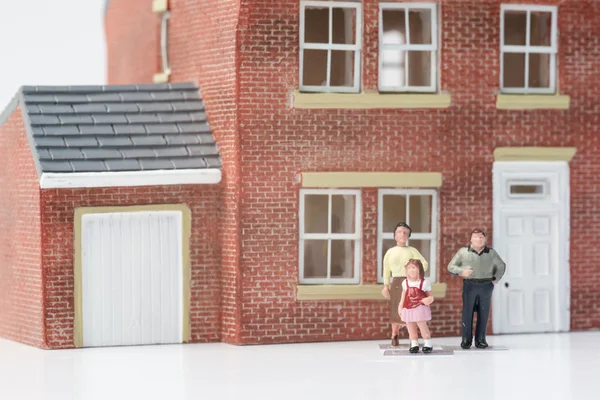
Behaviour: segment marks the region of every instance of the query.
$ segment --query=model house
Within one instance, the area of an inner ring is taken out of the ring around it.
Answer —
[[[388,303],[382,296],[382,256],[394,243],[391,231],[398,221],[407,221],[413,232],[409,242],[428,259],[434,295],[432,330],[434,337],[460,335],[461,279],[448,273],[447,264],[474,227],[486,230],[489,243],[507,263],[507,273],[494,291],[491,334],[600,329],[595,288],[600,281],[593,242],[600,209],[600,69],[600,2],[586,0],[516,2],[447,0],[438,2],[265,0],[208,2],[109,0],[105,16],[108,57],[108,85],[100,87],[24,87],[0,120],[2,194],[0,198],[0,335],[47,348],[133,344],[221,341],[238,344],[377,339],[389,338]]]

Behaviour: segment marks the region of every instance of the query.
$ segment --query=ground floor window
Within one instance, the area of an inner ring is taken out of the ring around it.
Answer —
[[[339,284],[360,283],[360,261],[362,232],[361,227],[361,190],[311,189],[301,189],[300,194],[299,225],[300,235],[299,258],[299,280],[301,284]]]
[[[411,226],[412,232],[408,245],[417,248],[429,263],[429,269],[426,273],[430,280],[435,282],[437,278],[437,222],[438,198],[436,190],[426,189],[380,189],[378,195],[378,282],[383,283],[383,257],[388,249],[396,245],[393,235],[394,228],[398,222],[404,221]]]

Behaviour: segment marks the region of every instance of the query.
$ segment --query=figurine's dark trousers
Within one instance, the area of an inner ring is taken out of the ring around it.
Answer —
[[[473,337],[472,332],[474,313],[477,312],[477,321],[475,335],[475,343],[486,340],[486,330],[490,311],[492,294],[494,286],[491,280],[475,280],[463,279],[463,286],[462,333],[462,340],[471,343]]]

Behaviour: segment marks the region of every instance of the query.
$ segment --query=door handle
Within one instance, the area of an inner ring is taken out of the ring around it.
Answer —
[[[509,287],[509,283],[507,282],[505,282],[504,285],[507,289]]]

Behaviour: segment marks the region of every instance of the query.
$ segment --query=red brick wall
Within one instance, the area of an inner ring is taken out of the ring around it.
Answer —
[[[569,1],[561,3],[560,10],[567,15],[559,19],[559,31],[565,36],[561,41],[559,50],[563,55],[560,60],[561,75],[565,88],[565,92],[571,95],[571,111],[560,126],[553,126],[554,120],[546,121],[542,129],[550,126],[555,137],[564,136],[563,140],[573,143],[578,148],[577,155],[571,165],[571,229],[570,252],[571,280],[571,328],[576,330],[585,329],[600,328],[600,291],[596,288],[600,287],[600,248],[592,245],[600,231],[600,68],[600,3],[592,1]]]
[[[443,185],[440,190],[439,281],[448,283],[448,295],[434,304],[433,332],[435,336],[460,334],[460,279],[449,277],[445,267],[473,225],[485,228],[492,237],[492,190],[491,173],[494,148],[504,146],[573,146],[579,149],[571,165],[571,239],[572,329],[600,328],[600,313],[590,305],[599,303],[598,250],[593,245],[600,217],[599,192],[600,74],[599,69],[600,3],[589,0],[533,0],[526,3],[559,4],[559,93],[571,96],[571,110],[503,111],[494,108],[499,86],[499,0],[441,1],[440,13],[441,90],[452,95],[452,107],[440,110],[302,110],[289,108],[291,91],[298,88],[298,62],[299,0],[232,0],[213,3],[171,0],[170,60],[173,71],[172,81],[198,81],[224,161],[224,198],[220,219],[223,265],[223,339],[229,342],[246,343],[378,338],[388,336],[387,311],[385,301],[294,301],[298,276],[298,186],[295,175],[301,171],[443,171]],[[378,0],[363,0],[364,29],[363,40],[362,90],[377,90]],[[376,282],[376,189],[363,190],[363,283]],[[143,73],[126,64],[131,81],[142,81]]]
[[[110,0],[105,17],[105,30],[108,62],[107,71],[107,79],[110,84],[121,84],[152,83],[153,74],[163,71],[160,62],[160,17],[152,11],[152,0]]]
[[[40,197],[38,178],[24,126],[20,107],[17,108],[6,121],[0,125],[0,207],[0,336],[13,340],[36,346],[45,347],[45,330],[43,320],[43,300],[41,249]]]
[[[220,228],[219,233],[222,244],[222,328],[223,340],[230,342],[238,342],[241,298],[241,273],[239,269],[240,251],[239,204],[240,199],[238,138],[237,131],[239,124],[236,113],[236,104],[238,97],[238,89],[235,78],[239,62],[234,55],[239,40],[236,36],[238,9],[238,0],[221,0],[217,2],[193,2],[182,0],[170,0],[170,61],[173,72],[171,82],[194,81],[198,83],[202,97],[206,105],[208,120],[216,138],[224,165],[223,172],[223,202],[221,206]]]
[[[155,204],[185,204],[190,208],[192,216],[192,232],[190,240],[191,279],[191,296],[190,313],[191,335],[193,342],[220,341],[220,258],[218,238],[215,233],[218,229],[219,204],[221,200],[220,187],[215,185],[187,185],[151,187],[71,189],[42,189],[41,207],[42,211],[43,242],[44,246],[42,257],[46,280],[45,287],[47,343],[50,348],[66,348],[73,347],[73,322],[74,314],[73,291],[74,209],[80,207],[144,205]]]
[[[571,268],[572,291],[571,322],[574,330],[600,327],[597,305],[599,300],[600,271],[597,260],[600,250],[593,245],[600,216],[600,168],[599,157],[600,110],[599,33],[600,3],[591,1],[546,1],[542,4],[559,4],[559,93],[571,96],[571,110],[503,111],[494,108],[499,86],[499,1],[443,1],[441,8],[441,88],[452,96],[452,107],[440,110],[311,110],[289,109],[290,93],[298,87],[299,2],[295,0],[243,2],[242,14],[248,13],[246,24],[240,24],[240,100],[239,105],[240,125],[242,202],[241,213],[243,291],[242,342],[247,343],[379,338],[388,336],[387,309],[385,301],[294,301],[298,279],[298,186],[295,176],[300,171],[443,171],[443,185],[440,191],[439,280],[448,284],[447,297],[434,303],[434,336],[460,334],[461,279],[450,277],[445,267],[456,250],[466,242],[466,234],[473,226],[482,226],[492,236],[492,176],[493,149],[502,146],[574,146],[579,150],[571,164]],[[378,0],[363,0],[364,19],[363,90],[377,90]],[[376,264],[376,190],[363,190],[363,283],[375,283]]]

